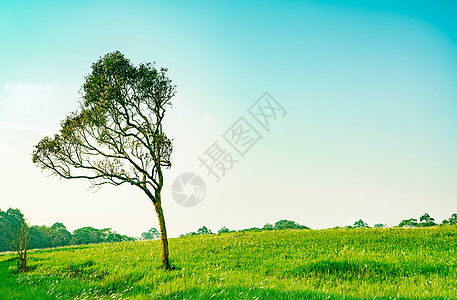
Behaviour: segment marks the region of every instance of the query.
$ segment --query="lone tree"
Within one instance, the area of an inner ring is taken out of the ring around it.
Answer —
[[[30,240],[30,236],[29,227],[25,220],[22,220],[18,228],[13,228],[10,242],[13,249],[17,252],[19,260],[18,261],[18,271],[23,272],[27,271],[27,253],[29,245]]]
[[[0,251],[5,251],[12,250],[18,253],[18,272],[25,272],[27,269],[27,252],[29,248],[29,244],[31,235],[29,226],[23,215],[19,209],[15,209],[9,208],[6,212],[0,211]]]
[[[167,77],[165,68],[157,69],[149,63],[134,66],[121,52],[117,51],[104,56],[92,65],[92,70],[82,87],[82,102],[80,108],[68,116],[61,123],[61,130],[51,138],[47,136],[37,144],[33,152],[33,162],[53,175],[66,179],[87,179],[95,189],[106,184],[117,186],[124,184],[130,184],[142,190],[152,202],[158,217],[161,235],[162,265],[165,269],[170,269],[167,234],[162,205],[161,193],[164,181],[162,167],[171,167],[172,141],[163,133],[162,124],[165,112],[176,92],[175,87]]]

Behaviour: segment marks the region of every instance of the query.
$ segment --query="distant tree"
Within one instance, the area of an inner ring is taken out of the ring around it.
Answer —
[[[30,236],[29,227],[26,221],[22,219],[20,226],[12,229],[10,240],[12,247],[17,254],[19,259],[18,262],[18,272],[25,272],[27,269],[27,253],[30,240]]]
[[[45,226],[36,226],[36,225],[30,227],[31,238],[30,243],[30,249],[39,249],[55,247],[53,243],[52,235],[51,230],[49,227]]]
[[[127,241],[132,241],[136,239],[127,236],[126,235],[122,235],[110,228],[101,229],[96,229],[92,227],[84,227],[74,231],[72,238],[71,243],[76,245],[85,244],[108,243],[120,242]]]
[[[64,225],[63,223],[56,222],[50,227],[51,231],[51,238],[53,246],[53,247],[57,247],[69,245],[71,241],[72,236],[71,234]]]
[[[457,214],[455,213],[453,214],[452,214],[450,218],[447,221],[446,219],[442,221],[442,224],[447,225],[445,224],[450,225],[456,225],[457,223]]]
[[[18,255],[18,271],[26,271],[27,265],[27,252],[29,248],[30,234],[29,226],[20,210],[18,209],[9,208],[6,212],[0,211],[0,244],[2,248],[1,251],[15,251]]]
[[[227,233],[231,231],[226,227],[225,226],[221,228],[218,232],[219,234],[223,233]]]
[[[197,232],[199,234],[212,234],[211,230],[209,230],[206,226],[202,226],[204,227],[199,228]]]
[[[383,228],[387,227],[386,224],[380,223],[376,224],[372,227],[375,228]]]
[[[8,242],[7,241],[7,237],[9,230],[9,226],[7,218],[7,213],[3,211],[0,208],[0,252],[10,250],[10,246]]]
[[[398,226],[399,227],[406,227],[410,228],[414,227],[418,227],[417,219],[412,218],[407,220],[402,220]]]
[[[353,224],[353,228],[369,228],[368,224],[366,223],[361,219],[360,219]]]
[[[15,251],[11,241],[13,234],[19,232],[23,222],[25,222],[24,215],[17,209],[10,208],[6,211],[2,211],[0,208],[0,251]],[[29,235],[31,234],[30,227],[29,229]]]
[[[457,215],[455,212],[448,220],[450,225],[457,225]]]
[[[163,68],[158,70],[148,63],[135,66],[118,51],[106,55],[92,65],[92,71],[87,77],[82,89],[83,102],[79,110],[69,115],[61,124],[60,132],[52,137],[46,137],[37,144],[33,152],[33,162],[39,167],[55,175],[65,179],[88,179],[93,187],[97,188],[108,183],[115,186],[127,184],[137,187],[144,192],[153,205],[157,215],[161,234],[162,266],[166,269],[170,269],[167,234],[161,196],[164,180],[162,169],[171,167],[172,141],[164,134],[162,123],[167,108],[171,103],[171,99],[175,94],[175,87],[166,75],[167,69]]]
[[[423,227],[429,227],[437,225],[434,221],[434,217],[433,219],[428,213],[424,213],[420,218],[420,224],[419,222],[418,226]]]
[[[190,233],[182,234],[181,233],[180,237],[190,236],[197,235],[199,234],[195,232],[188,232]]]
[[[274,228],[272,224],[266,223],[268,224],[265,224],[262,228],[262,230],[268,230],[266,231],[270,230],[274,230]]]
[[[240,232],[256,231],[261,231],[261,229],[257,227],[253,227],[249,228],[240,230]]]
[[[106,228],[98,231],[102,232],[101,233],[100,237],[101,235],[102,242],[111,243],[121,242],[128,241],[132,241],[136,239],[129,237],[125,235],[122,235],[110,228]]]
[[[9,230],[16,229],[22,226],[22,222],[25,221],[24,215],[23,215],[19,209],[17,209],[9,208],[4,215],[6,219],[5,219],[7,226]]]
[[[275,223],[274,229],[278,230],[289,229],[309,229],[309,228],[303,225],[301,225],[293,221],[287,220],[281,220]]]
[[[141,239],[146,240],[151,240],[156,239],[160,237],[160,234],[157,229],[153,228],[152,228],[147,231],[148,232],[143,232],[141,235]]]
[[[73,245],[88,244],[92,244],[99,243],[103,242],[102,233],[102,232],[92,227],[87,226],[82,228],[76,229],[73,233],[72,241],[71,241]]]

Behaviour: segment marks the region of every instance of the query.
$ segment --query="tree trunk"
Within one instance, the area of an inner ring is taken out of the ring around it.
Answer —
[[[27,268],[27,250],[25,250],[23,256],[21,260],[21,270],[22,272],[26,272]]]
[[[27,265],[27,261],[26,254],[27,256],[26,250],[24,253],[22,249],[18,250],[17,251],[19,257],[18,266],[18,271],[21,272],[25,272],[27,268],[26,265]]]
[[[162,267],[165,269],[170,269],[169,259],[168,242],[166,228],[164,216],[163,211],[161,206],[160,195],[158,198],[156,194],[156,202],[154,203],[154,207],[156,211],[159,222],[161,237],[161,241],[162,255],[161,253]]]

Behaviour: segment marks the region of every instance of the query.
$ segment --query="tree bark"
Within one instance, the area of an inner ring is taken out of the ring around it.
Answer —
[[[21,272],[25,272],[27,269],[27,251],[25,248],[23,256],[21,259]]]
[[[162,255],[161,253],[162,267],[165,269],[170,269],[169,259],[168,242],[166,228],[165,221],[160,199],[160,195],[158,198],[156,194],[156,200],[154,204],[154,207],[156,211],[159,222],[160,231],[161,235],[161,243]]]

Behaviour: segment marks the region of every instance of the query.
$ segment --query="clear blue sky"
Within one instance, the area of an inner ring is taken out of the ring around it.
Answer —
[[[314,228],[351,224],[361,217],[371,225],[381,222],[396,226],[403,218],[417,217],[427,211],[439,221],[457,211],[457,26],[455,1],[166,1],[53,1],[0,1],[0,208],[19,207],[33,224],[51,224],[60,220],[72,230],[82,226],[111,227],[122,233],[137,235],[157,224],[152,205],[138,192],[126,188],[104,188],[95,194],[87,191],[87,182],[65,182],[46,177],[33,167],[30,158],[33,145],[45,135],[57,131],[60,120],[79,105],[78,91],[93,62],[110,51],[119,50],[135,63],[153,61],[169,69],[169,75],[177,86],[178,92],[167,122],[169,134],[175,141],[174,167],[167,173],[165,214],[171,234],[175,236],[205,225],[216,231],[223,226],[236,229],[262,225],[287,218]],[[209,192],[199,207],[183,208],[171,199],[170,184],[177,175],[189,171],[205,173],[198,166],[197,158],[233,124],[267,90],[289,113],[276,122],[269,133],[263,132],[264,137],[218,184],[205,177]]]

